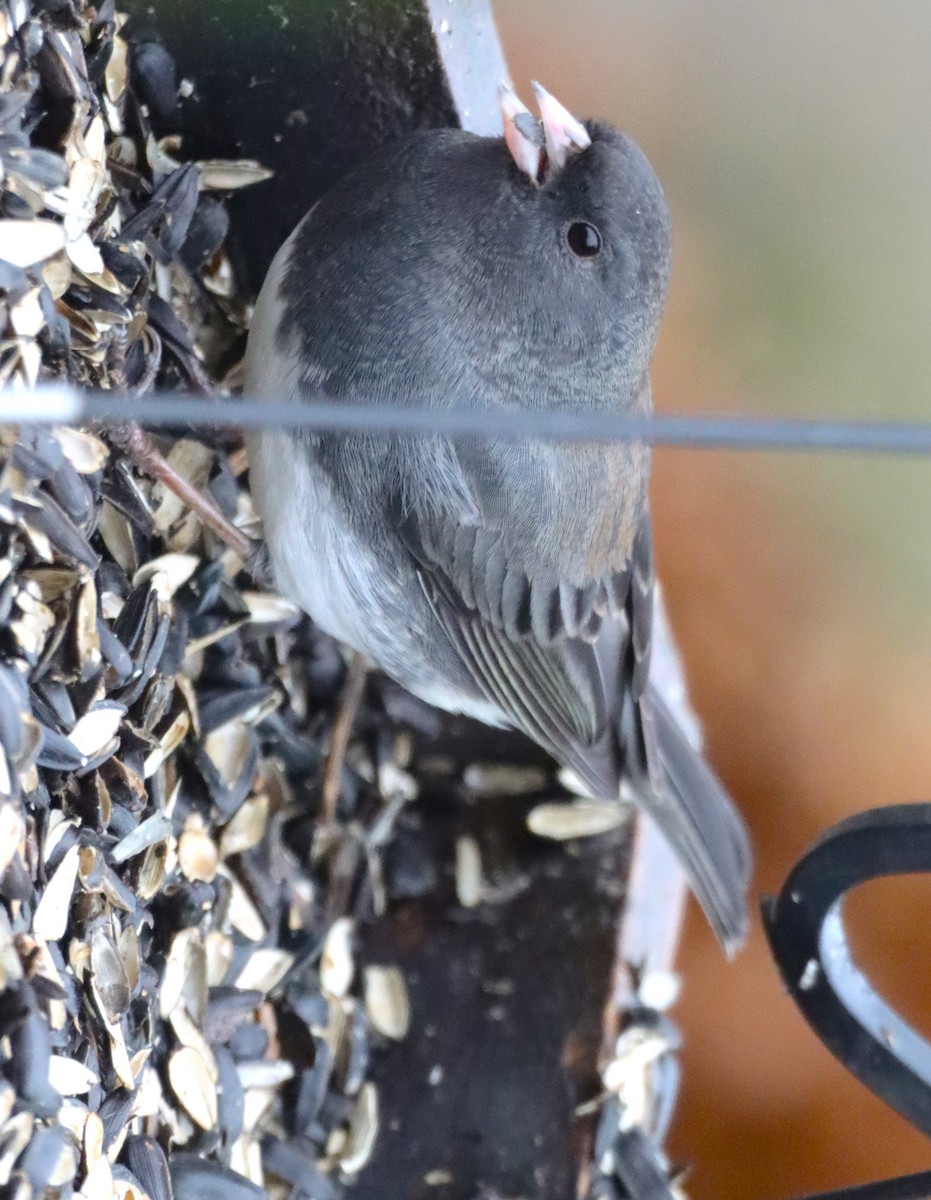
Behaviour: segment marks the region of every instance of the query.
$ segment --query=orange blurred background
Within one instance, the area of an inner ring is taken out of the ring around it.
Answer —
[[[931,319],[931,7],[918,1],[826,0],[761,5],[719,0],[496,0],[496,15],[515,81],[525,97],[535,77],[578,114],[607,116],[637,137],[667,188],[675,229],[673,286],[653,377],[659,409],[931,419],[928,374]],[[748,816],[758,856],[753,899],[778,888],[792,864],[818,833],[841,817],[869,806],[931,798],[931,538],[931,462],[875,458],[666,451],[656,454],[653,490],[658,563],[712,760]],[[684,1085],[671,1149],[695,1165],[686,1187],[694,1200],[771,1200],[931,1167],[931,1146],[835,1064],[782,993],[757,917],[749,947],[732,967],[725,964],[700,917],[691,913],[681,962],[686,988],[676,1013],[686,1035]],[[931,884],[903,880],[871,886],[852,897],[846,912],[861,963],[919,1028],[931,1029]]]

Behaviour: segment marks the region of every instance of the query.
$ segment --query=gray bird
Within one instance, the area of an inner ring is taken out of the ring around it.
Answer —
[[[491,441],[476,437],[311,434],[268,430],[249,439],[251,478],[278,586],[331,635],[354,648],[425,702],[496,725],[519,728],[577,774],[596,797],[617,799],[623,776],[674,847],[716,933],[729,951],[744,939],[750,858],[744,828],[732,804],[648,679],[654,583],[647,497],[649,454],[644,446]],[[349,174],[314,206],[278,253],[257,302],[246,355],[245,390],[268,398],[489,411],[541,412],[646,412],[652,405],[648,373],[666,293],[670,258],[669,216],[661,188],[645,156],[630,139],[600,120],[583,124],[536,84],[541,121],[503,88],[504,139],[450,130],[422,131],[378,153]]]

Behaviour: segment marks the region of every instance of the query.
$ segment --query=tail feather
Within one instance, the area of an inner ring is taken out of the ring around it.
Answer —
[[[723,787],[654,687],[649,686],[639,705],[648,770],[635,773],[632,782],[641,803],[657,823],[676,852],[713,929],[728,954],[737,951],[745,939],[748,923],[746,893],[753,860],[745,825]]]

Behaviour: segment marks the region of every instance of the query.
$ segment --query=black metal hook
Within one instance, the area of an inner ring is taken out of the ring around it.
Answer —
[[[841,915],[842,898],[849,889],[875,878],[931,871],[931,803],[873,809],[844,821],[823,835],[794,867],[778,897],[763,900],[763,918],[772,951],[788,991],[822,1041],[848,1070],[925,1135],[931,1137],[931,1046],[889,1007],[852,960]]]
[[[764,899],[761,906],[765,929],[785,986],[820,1039],[850,1072],[926,1136],[931,1137],[931,1047],[882,998],[852,960],[842,917],[842,898],[851,889],[872,879],[914,873],[931,873],[931,804],[910,804],[871,810],[839,823],[820,838],[794,867],[778,896]],[[931,1195],[931,1172],[829,1193],[809,1200],[927,1200]]]

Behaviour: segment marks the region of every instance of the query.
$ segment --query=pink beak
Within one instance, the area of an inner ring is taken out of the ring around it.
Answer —
[[[591,144],[591,139],[584,126],[557,100],[538,83],[534,81],[532,85],[538,101],[545,137],[546,148],[551,170],[561,170],[572,157],[588,148]]]
[[[505,141],[516,165],[535,185],[540,186],[552,175],[561,170],[570,159],[590,146],[591,140],[584,126],[572,114],[535,81],[533,87],[539,104],[541,119],[536,119],[507,83],[500,84],[499,92]]]
[[[499,88],[499,96],[503,122],[505,142],[518,169],[537,185],[542,181],[542,177],[545,139],[541,133],[539,123],[508,84],[502,82]]]

